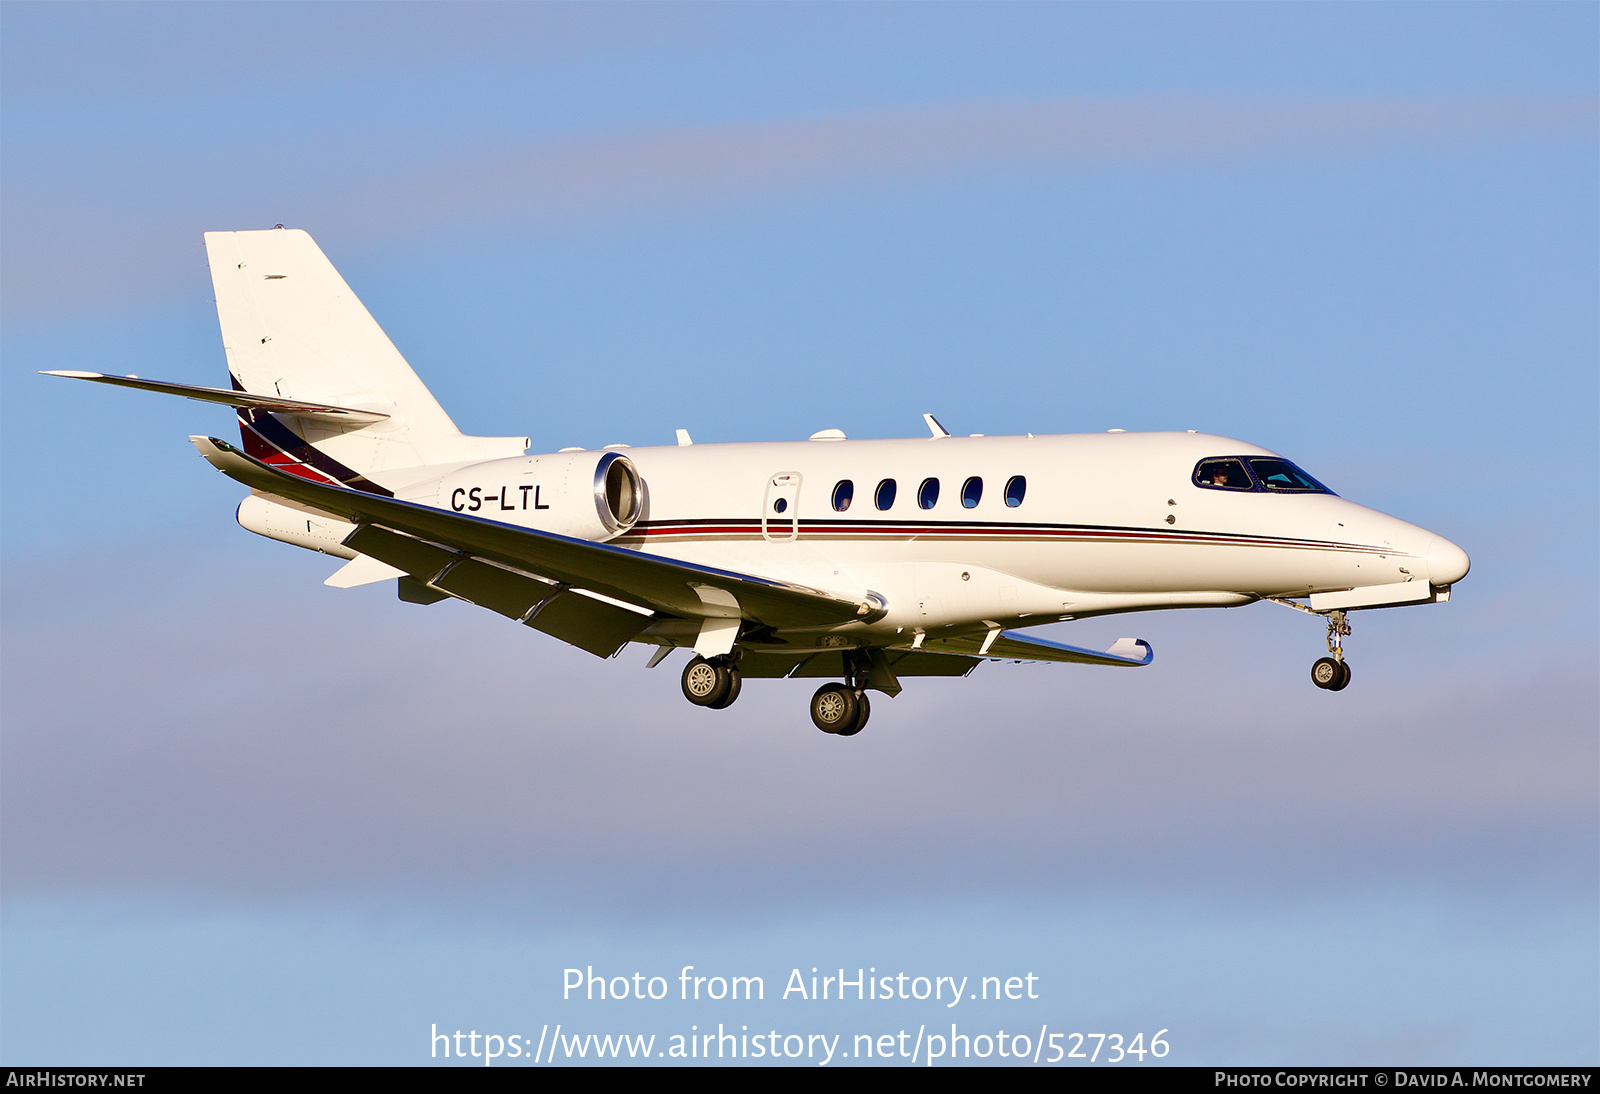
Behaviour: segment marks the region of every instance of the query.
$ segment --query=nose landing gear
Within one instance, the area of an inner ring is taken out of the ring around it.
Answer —
[[[1312,682],[1319,688],[1332,691],[1340,691],[1347,687],[1351,678],[1350,666],[1344,659],[1341,640],[1352,632],[1344,611],[1336,610],[1328,613],[1327,647],[1331,656],[1320,658],[1313,664],[1311,671]]]

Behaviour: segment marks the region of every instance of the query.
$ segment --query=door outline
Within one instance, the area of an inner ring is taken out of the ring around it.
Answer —
[[[781,542],[794,541],[798,538],[799,515],[798,498],[802,480],[801,474],[797,472],[781,472],[769,477],[764,497],[761,524],[762,535],[767,541]],[[776,510],[775,505],[781,499],[784,503],[782,513]]]

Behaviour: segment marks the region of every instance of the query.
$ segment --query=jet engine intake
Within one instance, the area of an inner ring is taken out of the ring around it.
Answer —
[[[636,468],[626,456],[616,452],[606,452],[597,463],[594,476],[594,493],[596,508],[602,525],[614,535],[628,531],[637,522],[643,503],[643,483]]]
[[[465,514],[596,542],[608,541],[628,532],[642,517],[647,502],[646,485],[632,461],[622,452],[586,452],[517,457],[469,465],[432,482],[400,490],[399,496]]]

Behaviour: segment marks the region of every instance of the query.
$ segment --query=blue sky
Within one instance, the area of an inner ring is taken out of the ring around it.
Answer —
[[[795,1002],[592,1009],[559,999],[563,967],[754,969],[773,987],[801,965],[1041,974],[1045,998],[970,1019],[1036,1029],[1169,1032],[1174,1063],[1596,1062],[1600,1021],[1596,638],[1599,10],[1592,5],[10,5],[0,9],[0,636],[3,658],[0,1056],[6,1063],[423,1062],[430,1025],[537,1035],[541,1026],[667,1034],[719,1022],[847,1034],[942,1021],[922,1003],[816,1014]],[[840,743],[807,725],[802,687],[757,683],[720,719],[683,704],[671,665],[646,673],[638,650],[606,663],[461,605],[401,606],[387,589],[326,590],[327,560],[247,535],[231,520],[239,491],[196,459],[185,435],[229,430],[220,410],[35,377],[36,369],[85,368],[215,385],[225,378],[200,233],[282,222],[309,230],[464,430],[532,436],[537,446],[786,439],[837,426],[854,436],[916,435],[926,410],[960,433],[1195,428],[1283,450],[1341,493],[1450,536],[1475,564],[1448,606],[1356,616],[1351,690],[1331,697],[1304,679],[1322,640],[1316,623],[1273,606],[1092,621],[1055,630],[1067,642],[1148,638],[1157,662],[1139,673],[994,665],[877,703],[869,732]]]

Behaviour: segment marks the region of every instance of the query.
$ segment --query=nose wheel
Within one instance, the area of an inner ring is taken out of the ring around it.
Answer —
[[[1332,691],[1339,691],[1348,686],[1351,676],[1349,663],[1329,657],[1323,657],[1314,662],[1311,672],[1312,681],[1319,688]]]
[[[1342,639],[1352,632],[1344,611],[1336,610],[1328,613],[1327,646],[1330,656],[1319,658],[1313,665],[1311,671],[1312,682],[1319,688],[1331,691],[1341,691],[1349,685],[1351,677],[1350,665],[1345,661],[1342,646]]]

